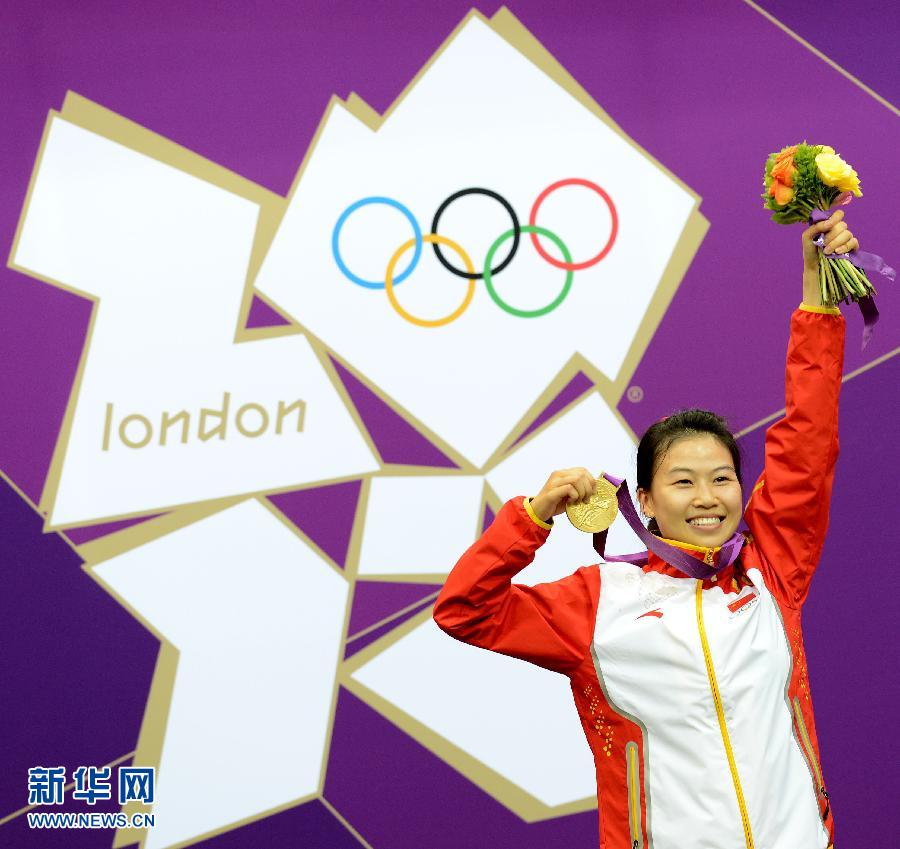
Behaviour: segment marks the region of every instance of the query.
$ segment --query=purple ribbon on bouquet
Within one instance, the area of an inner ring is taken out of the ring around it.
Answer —
[[[878,273],[893,281],[896,277],[896,270],[887,264],[881,256],[868,252],[854,250],[839,256],[832,256],[828,258],[847,260],[857,267],[866,271]],[[864,349],[873,335],[875,323],[879,320],[879,313],[872,296],[866,296],[857,300],[863,318],[864,324],[862,347]],[[828,219],[833,212],[816,209],[810,215],[808,221],[811,225]],[[852,199],[852,195],[845,193],[836,198],[836,205],[847,205]],[[824,234],[820,234],[813,242],[821,249],[824,245]]]
[[[617,500],[619,509],[632,529],[646,546],[651,551],[670,565],[693,578],[702,580],[711,578],[721,570],[733,564],[739,554],[744,541],[743,535],[737,532],[721,546],[718,564],[708,564],[693,557],[686,552],[666,542],[652,534],[643,526],[634,507],[627,484],[623,479],[604,473],[603,477],[617,488]],[[598,554],[606,561],[627,562],[640,566],[646,565],[648,561],[648,552],[641,552],[623,555],[605,555],[605,548],[608,530],[593,534],[593,545]]]

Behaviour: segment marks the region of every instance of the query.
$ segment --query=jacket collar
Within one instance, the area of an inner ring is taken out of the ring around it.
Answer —
[[[663,541],[684,551],[701,562],[712,564],[718,563],[718,558],[721,547],[707,548],[676,540],[658,537]],[[675,577],[689,577],[681,571],[668,563],[652,551],[648,551],[648,563],[643,570],[658,572]]]

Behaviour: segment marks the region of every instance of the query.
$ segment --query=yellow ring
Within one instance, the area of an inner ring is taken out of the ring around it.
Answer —
[[[385,279],[385,290],[390,303],[398,314],[411,323],[421,327],[439,327],[450,323],[459,317],[466,309],[474,297],[476,281],[471,278],[468,283],[468,291],[462,304],[452,313],[444,317],[432,320],[418,318],[407,311],[400,305],[394,294],[393,279],[395,266],[403,254],[415,245],[417,239],[413,238],[400,246],[388,263]],[[422,235],[422,241],[432,244],[441,244],[455,251],[461,259],[470,274],[474,274],[474,268],[471,260],[464,250],[458,244],[443,236],[436,234]]]

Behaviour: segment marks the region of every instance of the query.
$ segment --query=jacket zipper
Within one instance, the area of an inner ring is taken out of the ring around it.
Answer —
[[[805,723],[798,698],[794,697],[793,704],[796,723],[800,734],[802,746],[814,773],[816,784],[817,792],[825,801],[825,811],[821,814],[823,822],[827,819],[830,808],[829,797],[824,785],[820,768]]]
[[[702,595],[703,581],[698,579],[695,593],[697,623],[709,681],[722,738],[732,777],[743,828],[746,845],[747,849],[754,849],[751,827],[727,727],[725,717],[703,620],[702,603]]]
[[[632,841],[631,845],[632,849],[642,849],[643,845],[641,829],[641,820],[638,749],[635,742],[628,742],[625,748],[627,775],[629,819],[629,825]]]

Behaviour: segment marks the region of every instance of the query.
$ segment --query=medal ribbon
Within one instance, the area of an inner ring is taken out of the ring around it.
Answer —
[[[854,250],[836,257],[832,256],[828,258],[848,260],[857,267],[869,272],[878,273],[893,281],[896,277],[896,270],[887,264],[881,256],[865,251]],[[879,313],[872,296],[866,296],[857,300],[864,322],[862,348],[866,347],[873,334],[875,324],[879,318]],[[816,209],[811,212],[808,221],[810,225],[826,220],[830,217],[831,212]],[[852,195],[846,193],[837,198],[835,205],[847,205],[852,199]],[[813,242],[821,249],[824,245],[824,234],[820,234]]]
[[[603,477],[617,488],[617,502],[621,512],[632,529],[646,546],[651,551],[670,565],[693,578],[702,580],[711,578],[721,570],[734,563],[744,542],[744,536],[737,532],[721,546],[717,564],[706,564],[677,547],[665,542],[648,531],[641,522],[634,507],[627,484],[623,479],[604,473]],[[646,565],[648,561],[648,552],[641,552],[623,555],[605,555],[605,548],[608,530],[593,534],[593,547],[605,561],[627,562],[640,566]]]

